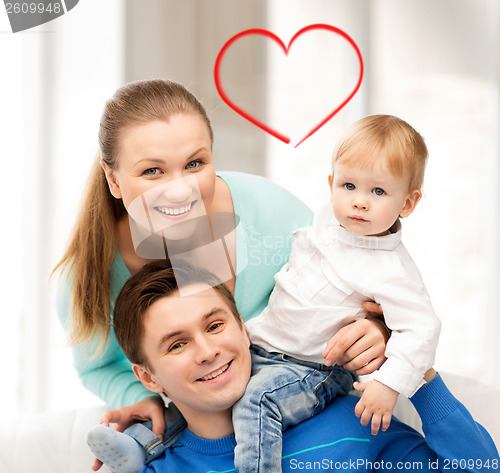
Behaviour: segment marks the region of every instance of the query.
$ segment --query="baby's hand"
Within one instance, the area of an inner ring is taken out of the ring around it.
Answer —
[[[354,388],[363,393],[361,398],[356,405],[355,410],[355,415],[360,418],[361,424],[364,426],[368,425],[371,418],[371,433],[376,436],[382,425],[382,431],[386,431],[389,427],[392,415],[397,399],[399,393],[376,380],[372,380],[366,383],[354,382]]]

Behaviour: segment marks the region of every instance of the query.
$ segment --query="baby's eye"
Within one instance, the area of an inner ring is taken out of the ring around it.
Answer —
[[[160,169],[158,168],[147,168],[142,174],[146,176],[152,177],[157,175],[160,173]]]
[[[380,196],[384,195],[385,193],[386,192],[382,189],[377,187],[378,188],[374,188],[372,191],[375,195]]]
[[[349,190],[353,190],[355,189],[355,185],[351,183],[348,183],[344,184],[344,186],[345,189],[351,191]]]

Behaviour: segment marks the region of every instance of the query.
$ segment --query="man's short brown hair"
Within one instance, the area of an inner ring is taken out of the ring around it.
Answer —
[[[116,337],[119,344],[127,358],[133,363],[142,365],[150,369],[142,349],[142,341],[144,333],[144,316],[151,305],[159,299],[170,296],[179,290],[179,286],[184,287],[191,284],[204,283],[213,288],[225,301],[242,329],[243,325],[232,294],[226,286],[211,273],[188,262],[173,268],[167,259],[150,263],[146,265],[126,282],[117,298],[114,311],[113,324]]]

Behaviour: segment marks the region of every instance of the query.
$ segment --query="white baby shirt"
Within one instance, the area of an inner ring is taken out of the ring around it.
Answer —
[[[395,232],[383,237],[370,237],[355,235],[340,226],[335,219],[330,203],[314,216],[313,225],[295,230],[289,262],[275,276],[276,284],[267,306],[261,314],[245,323],[252,342],[271,352],[283,353],[302,360],[325,363],[321,355],[328,341],[339,329],[357,319],[367,317],[361,306],[363,302],[373,300],[382,306],[386,324],[392,331],[386,350],[387,361],[375,374],[375,379],[410,398],[420,386],[425,372],[433,365],[440,328],[440,322],[433,310],[430,299],[419,272],[401,241],[401,225],[399,221],[395,225]]]

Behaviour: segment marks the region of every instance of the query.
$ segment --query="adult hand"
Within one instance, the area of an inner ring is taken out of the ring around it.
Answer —
[[[433,369],[435,368],[431,368],[425,373],[424,378],[425,383],[428,383],[437,376],[437,372]]]
[[[376,317],[383,317],[383,312],[379,303],[369,301],[362,304],[363,309],[371,316]]]
[[[325,364],[329,366],[336,363],[351,371],[355,371],[359,375],[364,375],[369,374],[381,367],[386,359],[384,354],[386,345],[389,335],[385,327],[379,321],[372,319],[361,319],[340,329],[329,341],[322,355],[325,359]],[[376,313],[375,310],[380,310],[378,304],[370,303],[376,306],[371,308],[370,313]]]
[[[106,411],[101,418],[100,423],[107,426],[111,423],[116,424],[116,430],[123,432],[125,430],[133,424],[138,422],[142,422],[152,420],[152,431],[157,437],[162,437],[165,429],[164,416],[164,404],[161,398],[157,396],[152,396],[145,398],[134,404],[114,410]]]
[[[103,464],[99,459],[95,458],[95,460],[91,468],[94,471],[98,471],[103,465]],[[111,473],[115,473],[113,470],[109,470],[110,472]]]
[[[100,423],[109,427],[110,423],[115,424],[115,429],[122,432],[135,423],[152,420],[152,430],[155,435],[162,439],[165,430],[164,415],[164,410],[165,406],[161,398],[157,396],[147,397],[136,403],[129,406],[123,407],[118,409],[105,411],[100,420]],[[92,470],[97,471],[102,465],[101,460],[95,459]]]
[[[94,462],[91,468],[93,472],[94,471],[98,471],[100,469],[103,464],[99,459],[95,458]]]

